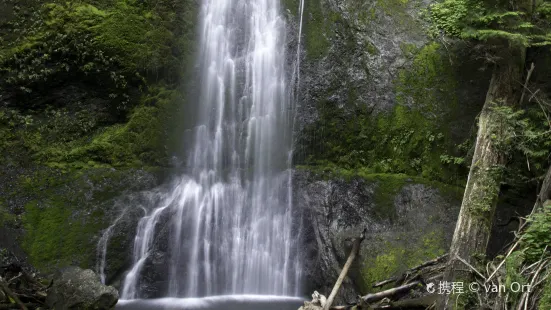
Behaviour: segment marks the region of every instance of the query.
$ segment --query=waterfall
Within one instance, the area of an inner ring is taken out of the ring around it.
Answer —
[[[139,279],[150,253],[161,218],[169,214],[170,235],[168,275],[168,297],[194,297],[235,294],[297,295],[300,279],[300,264],[296,254],[298,234],[293,227],[292,178],[291,161],[292,157],[293,89],[293,78],[286,75],[286,50],[285,23],[278,0],[203,0],[200,15],[200,41],[197,65],[199,73],[197,78],[201,85],[195,100],[197,115],[185,173],[176,179],[170,188],[138,223],[133,252],[133,265],[124,280],[121,299],[140,298]]]

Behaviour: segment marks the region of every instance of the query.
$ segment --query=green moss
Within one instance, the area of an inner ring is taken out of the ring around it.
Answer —
[[[103,220],[103,213],[101,209],[95,208],[87,204],[84,194],[92,186],[81,178],[79,173],[60,175],[45,171],[30,175],[22,178],[19,184],[21,191],[36,198],[25,205],[25,212],[22,218],[22,222],[26,232],[23,241],[23,246],[29,256],[32,264],[43,271],[49,272],[57,267],[75,264],[89,268],[92,264],[93,256],[92,251],[95,247],[95,235],[108,224]],[[73,186],[80,191],[69,193],[61,190]]]
[[[379,55],[380,53],[376,46],[372,43],[368,41],[366,41],[365,46],[366,51],[370,54],[370,55],[375,56]]]
[[[87,113],[74,115],[62,110],[53,111],[48,119],[33,121],[31,125],[23,127],[16,125],[7,128],[12,128],[11,143],[22,143],[25,148],[33,154],[34,161],[55,168],[79,168],[157,166],[165,166],[167,154],[164,146],[167,139],[166,127],[173,117],[174,106],[178,104],[180,99],[178,92],[159,87],[151,89],[140,105],[134,108],[127,122],[99,128],[95,130],[95,120],[88,118],[93,114]],[[10,145],[6,141],[4,145]]]
[[[82,216],[77,217],[74,208],[69,207],[70,204],[61,197],[58,197],[54,200],[50,200],[43,203],[33,202],[27,204],[25,210],[24,225],[27,234],[23,245],[35,266],[43,270],[48,270],[55,267],[68,265],[76,263],[84,267],[90,267],[92,263],[90,255],[90,247],[94,247],[93,239],[96,233],[106,226],[102,221],[93,221],[101,218],[100,211],[95,211],[86,222]]]
[[[384,13],[391,14],[395,13],[398,11],[403,11],[407,6],[410,1],[408,0],[377,0],[377,6],[381,8],[386,12]]]
[[[502,166],[489,167],[489,168],[478,167],[477,164],[474,164],[472,177],[475,181],[482,189],[477,196],[471,198],[469,209],[468,208],[469,213],[481,220],[486,225],[491,229],[492,222],[491,224],[493,206],[497,203],[498,196],[500,189],[504,167]]]
[[[171,48],[169,44],[173,41],[172,34],[167,28],[159,27],[161,22],[161,17],[153,11],[145,11],[139,7],[132,6],[125,2],[117,2],[116,7],[112,10],[104,21],[93,28],[94,32],[97,33],[97,39],[98,43],[116,51],[118,55],[125,55],[121,63],[130,70],[138,70],[142,68],[147,68],[147,70],[154,70],[167,65],[171,59]]]
[[[426,261],[437,257],[445,253],[445,244],[442,231],[433,231],[428,233],[419,240],[414,242],[407,236],[403,236],[403,240],[407,240],[407,244],[403,243],[402,238],[395,240],[386,242],[383,247],[381,252],[371,257],[364,260],[359,283],[362,295],[373,291],[372,284],[389,278],[398,275],[408,269],[421,264]]]
[[[358,1],[352,2],[353,8],[351,11],[358,12],[358,20],[362,22],[365,26],[383,19],[391,18],[395,26],[398,27],[404,31],[417,33],[421,32],[422,27],[419,23],[417,18],[408,13],[408,9],[414,12],[420,11],[420,7],[423,6],[422,1],[412,0],[377,0],[374,5],[372,2]]]
[[[294,16],[298,16],[300,0],[283,0],[282,2],[283,8],[287,10]]]
[[[457,84],[453,68],[451,67],[449,59],[445,57],[445,53],[439,44],[433,42],[425,46],[421,49],[415,52],[415,47],[411,45],[403,45],[402,48],[406,54],[415,54],[415,57],[410,68],[400,71],[396,85],[397,99],[400,104],[408,104],[413,102],[417,108],[422,109],[438,116],[445,116],[446,112],[452,112],[457,105],[457,97],[455,94],[457,88]]]
[[[547,280],[544,288],[542,294],[538,307],[539,310],[542,310],[551,309],[551,277],[547,279]]]
[[[348,181],[356,178],[360,178],[376,186],[374,190],[374,197],[375,207],[373,215],[385,219],[393,219],[396,215],[396,210],[394,204],[394,199],[406,184],[422,184],[437,189],[442,196],[451,198],[460,201],[463,195],[463,187],[444,183],[424,178],[420,176],[411,176],[404,174],[395,174],[375,173],[371,170],[367,168],[353,169],[345,169],[332,163],[328,163],[324,165],[314,166],[297,166],[297,169],[301,169],[309,171],[316,174],[320,177],[326,179],[343,179]]]
[[[19,167],[16,171],[0,169],[10,180],[19,179],[15,184],[0,184],[0,192],[7,194],[0,198],[0,225],[14,220],[24,227],[23,245],[34,265],[45,272],[71,263],[90,268],[95,252],[95,238],[108,223],[105,218],[111,204],[102,205],[127,190],[131,191],[140,184],[152,181],[154,175],[166,165],[168,134],[182,101],[179,89],[183,72],[192,52],[197,5],[195,1],[115,1],[93,0],[86,2],[33,2],[32,11],[25,8],[9,19],[14,34],[0,33],[0,90],[5,97],[18,99],[0,107],[0,160],[2,167]],[[135,166],[148,171],[151,178],[133,179]],[[15,201],[14,211],[8,211],[3,200]],[[9,212],[18,212],[17,217]]]
[[[134,170],[121,170],[98,168],[84,170],[74,170],[65,172],[55,169],[40,169],[33,173],[22,176],[16,185],[19,193],[31,199],[25,205],[25,209],[21,218],[21,222],[25,232],[22,239],[22,244],[32,264],[41,271],[48,273],[58,268],[69,265],[76,265],[86,268],[93,268],[95,261],[97,239],[101,230],[106,228],[111,222],[106,214],[112,214],[114,205],[113,199],[117,197],[124,191],[141,190],[145,187],[152,186],[148,181],[136,180]]]
[[[318,59],[326,55],[331,45],[330,40],[334,33],[334,29],[335,25],[341,18],[340,14],[336,12],[331,12],[325,9],[321,0],[305,1],[304,24],[304,29],[305,47],[308,59]]]
[[[349,90],[348,105],[336,108],[332,102],[320,102],[318,108],[320,116],[319,120],[306,128],[301,136],[298,163],[319,166],[335,165],[348,170],[368,170],[372,173],[401,174],[452,184],[461,184],[464,180],[467,170],[464,164],[465,149],[460,153],[451,138],[451,129],[446,125],[457,108],[455,72],[438,44],[432,43],[420,49],[412,45],[403,45],[403,49],[413,60],[411,66],[400,71],[395,83],[397,104],[392,110],[374,115],[365,108],[355,106],[357,95],[354,88]]]
[[[15,224],[16,220],[16,216],[14,214],[10,213],[8,209],[7,208],[7,204],[2,200],[0,200],[0,227],[7,227],[12,225]]]
[[[360,175],[364,178],[377,184],[375,191],[375,204],[376,208],[375,211],[377,215],[383,218],[393,218],[396,216],[396,212],[394,204],[394,199],[398,193],[408,181],[408,177],[406,175],[378,174],[370,174],[366,175]]]

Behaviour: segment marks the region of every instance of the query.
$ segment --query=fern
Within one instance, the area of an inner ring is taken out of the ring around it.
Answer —
[[[534,15],[529,17],[524,11],[512,10],[505,6],[501,7],[490,5],[486,1],[474,0],[444,0],[429,7],[429,20],[431,24],[429,32],[434,38],[442,35],[462,39],[485,41],[495,39],[504,39],[515,45],[528,46],[542,46],[551,44],[549,18],[551,14],[551,3],[544,2],[536,8]]]

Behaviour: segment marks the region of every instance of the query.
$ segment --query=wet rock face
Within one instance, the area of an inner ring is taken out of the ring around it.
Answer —
[[[74,309],[85,310],[104,310],[113,309],[119,298],[118,292],[115,288],[101,284],[99,277],[91,270],[86,270],[76,267],[69,267],[56,274],[52,285],[48,291],[48,296],[46,301],[48,306],[56,310]]]
[[[394,83],[399,73],[411,60],[405,49],[409,46],[420,47],[429,41],[424,32],[419,10],[427,5],[426,1],[406,1],[392,0],[386,1],[320,0],[313,4],[306,4],[304,16],[303,47],[301,66],[300,100],[298,118],[299,129],[315,120],[317,116],[316,104],[324,100],[340,108],[346,105],[361,106],[374,111],[390,110],[395,104],[396,98]],[[293,4],[288,4],[288,18],[292,23],[290,38],[297,35],[295,4],[299,1],[285,1]]]
[[[395,112],[397,106],[408,107],[404,111],[417,110],[421,119],[383,120],[401,127],[401,131],[367,134],[365,145],[369,146],[389,135],[399,138],[409,131],[409,122],[427,121],[429,130],[443,131],[444,139],[455,145],[467,139],[485,94],[487,74],[481,73],[479,63],[451,63],[454,51],[447,51],[441,47],[435,48],[433,53],[426,53],[434,43],[427,35],[421,12],[431,2],[422,0],[403,1],[399,0],[320,0],[306,2],[304,15],[303,48],[301,55],[301,73],[295,130],[296,145],[295,164],[322,166],[328,162],[335,166],[342,165],[355,175],[358,167],[355,162],[335,157],[308,159],[313,154],[324,153],[324,143],[331,135],[319,128],[320,121],[335,122],[336,126],[346,126],[359,110],[370,116],[362,119],[365,128],[378,126],[379,116]],[[365,226],[368,230],[367,237],[335,303],[353,301],[357,295],[372,292],[372,284],[444,253],[450,244],[461,202],[462,189],[433,182],[434,174],[424,174],[425,170],[405,172],[422,177],[410,177],[390,173],[404,173],[403,169],[376,166],[366,170],[384,174],[345,178],[333,175],[323,176],[299,170],[295,174],[295,207],[302,212],[304,240],[302,260],[306,285],[304,291],[307,295],[315,290],[328,295],[349,253],[352,241]],[[411,165],[419,156],[416,151],[406,153],[389,147],[389,151],[367,158],[366,154],[362,165],[370,168],[385,156],[402,158],[407,165]],[[298,1],[285,0],[291,38],[298,33],[296,20]],[[344,111],[336,114],[339,118],[328,119],[324,109]],[[430,75],[425,72],[431,67],[450,67]],[[347,149],[338,154],[344,157],[352,152],[347,145],[334,143]],[[438,164],[440,159],[437,155],[425,161]],[[460,55],[460,59],[469,59],[468,55]],[[372,148],[360,149],[367,154]],[[435,168],[436,174],[442,174],[440,168]],[[422,131],[417,127],[412,130],[418,133]],[[435,129],[444,123],[446,128]],[[479,72],[478,76],[471,76],[473,72]],[[407,145],[412,141],[404,138]],[[458,110],[455,105],[465,107]]]
[[[353,239],[358,236],[365,226],[368,230],[366,238],[362,244],[359,256],[353,265],[335,303],[343,303],[355,300],[356,295],[370,293],[370,285],[444,253],[450,242],[460,205],[460,199],[442,189],[422,184],[416,184],[413,180],[403,179],[393,189],[389,189],[388,182],[393,180],[382,178],[354,178],[350,180],[335,178],[324,180],[308,172],[298,171],[295,176],[297,192],[295,196],[297,208],[304,212],[304,239],[303,261],[307,292],[317,290],[322,294],[328,295],[350,251]],[[385,195],[389,190],[393,195]]]

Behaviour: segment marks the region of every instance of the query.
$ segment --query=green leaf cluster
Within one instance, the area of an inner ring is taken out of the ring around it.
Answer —
[[[178,55],[182,48],[181,38],[176,38],[173,32],[177,32],[175,19],[175,12],[169,12],[170,7],[152,8],[146,3],[131,1],[119,0],[108,4],[94,4],[78,2],[48,3],[39,6],[31,18],[23,16],[11,24],[27,24],[17,31],[19,37],[8,41],[0,50],[0,87],[10,96],[19,98],[18,102],[26,108],[34,102],[41,102],[29,99],[39,95],[58,85],[70,84],[75,81],[103,89],[110,108],[114,110],[127,111],[131,106],[133,89],[146,87],[147,79],[155,78],[157,83],[160,74],[167,83],[174,83],[179,77],[182,67],[181,63],[183,59]]]
[[[551,309],[551,277],[549,277],[546,282],[543,290],[538,309]]]
[[[527,262],[534,262],[540,260],[544,255],[546,256],[551,255],[551,205],[546,205],[540,212],[536,213],[528,219],[529,225],[526,231],[522,236],[521,241],[521,248],[525,255]]]
[[[550,19],[548,18],[551,11],[549,1],[538,1],[535,7],[532,7],[532,1],[499,1],[477,0],[444,0],[430,6],[427,15],[431,23],[429,27],[429,33],[434,37],[448,36],[460,39],[486,41],[496,41],[505,40],[512,44],[523,46],[539,46],[551,44]]]

